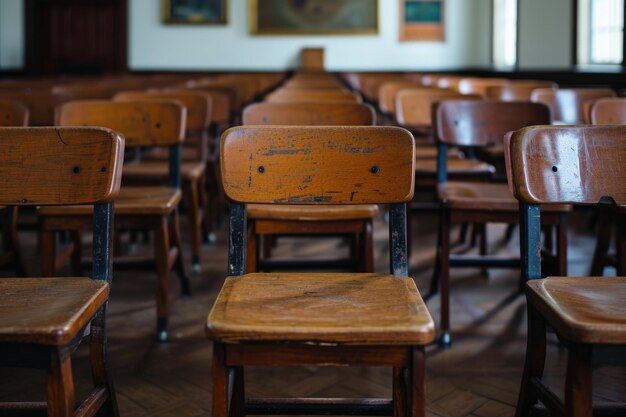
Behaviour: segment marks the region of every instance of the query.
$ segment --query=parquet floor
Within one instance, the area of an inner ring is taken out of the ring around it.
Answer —
[[[165,345],[154,341],[155,304],[154,299],[155,277],[151,271],[116,271],[109,310],[109,346],[119,405],[122,416],[155,417],[207,416],[211,414],[211,344],[204,338],[203,323],[222,282],[226,268],[226,233],[222,228],[216,244],[203,246],[202,273],[192,277],[192,298],[174,300],[170,327],[171,341]],[[525,352],[526,313],[523,297],[515,297],[508,303],[503,302],[517,287],[518,272],[508,270],[493,270],[487,280],[475,269],[453,270],[452,299],[453,347],[445,350],[432,346],[427,349],[427,407],[429,416],[451,417],[464,416],[490,417],[513,416]],[[390,396],[391,375],[387,369],[336,368],[303,367],[270,369],[253,367],[245,376],[249,396]],[[428,289],[434,256],[436,214],[420,213],[415,216],[411,271],[423,293]],[[0,400],[42,400],[45,396],[44,375],[40,372],[2,369],[0,373]],[[593,242],[586,227],[587,213],[575,212],[570,225],[569,269],[571,275],[584,274],[588,268]],[[595,397],[602,401],[626,400],[626,376],[623,368],[603,367],[595,371]],[[328,250],[338,253],[345,250],[340,239],[330,242],[312,241],[305,244],[283,239],[275,252],[279,256],[290,254],[314,256]],[[556,387],[563,382],[564,352],[555,340],[551,340],[546,372]],[[74,357],[75,377],[78,394],[84,393],[90,377],[86,350],[81,347]],[[376,270],[386,271],[387,232],[382,218],[375,226]],[[492,251],[516,253],[517,235],[507,244],[502,243],[504,227],[490,226],[490,247]],[[35,232],[25,232],[24,239],[32,273],[37,274]],[[439,300],[435,297],[427,302],[433,316],[438,321]],[[173,293],[178,294],[178,280],[173,276],[171,283]]]

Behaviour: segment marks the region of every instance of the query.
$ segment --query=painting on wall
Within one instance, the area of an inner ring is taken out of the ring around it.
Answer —
[[[252,34],[297,34],[310,35],[367,34],[378,34],[378,0],[249,0],[250,10],[250,30]]]
[[[181,24],[223,24],[227,22],[226,14],[227,8],[226,0],[163,0],[163,19],[164,23]]]
[[[400,32],[399,36],[401,41],[441,41],[445,40],[445,0],[400,0],[400,15],[399,28]]]

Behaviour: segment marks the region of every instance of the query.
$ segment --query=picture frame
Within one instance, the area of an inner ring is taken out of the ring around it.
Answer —
[[[227,0],[162,0],[163,16],[163,22],[166,24],[227,24]]]
[[[445,0],[399,0],[399,37],[400,41],[445,41],[445,19],[446,9]]]
[[[250,33],[254,35],[374,35],[379,33],[379,0],[249,0],[249,11]]]

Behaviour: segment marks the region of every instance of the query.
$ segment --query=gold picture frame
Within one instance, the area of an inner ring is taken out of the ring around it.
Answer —
[[[445,41],[445,21],[446,7],[445,0],[399,0],[399,41]]]
[[[188,24],[192,25],[197,24],[227,24],[227,0],[162,0],[162,8],[163,22],[167,24]]]
[[[249,0],[249,13],[250,33],[256,35],[376,35],[379,31],[379,0],[307,0],[296,2],[292,0]]]

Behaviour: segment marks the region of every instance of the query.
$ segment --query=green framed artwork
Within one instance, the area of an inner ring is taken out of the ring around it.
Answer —
[[[374,34],[378,33],[378,0],[249,0],[250,33],[261,35],[278,35],[282,34],[295,35],[301,34],[305,35]]]
[[[162,0],[163,10],[163,19],[164,23],[173,24],[223,24],[227,22],[227,0]]]
[[[399,23],[400,37],[400,41],[440,41],[445,39],[445,0],[400,0],[400,19]]]

